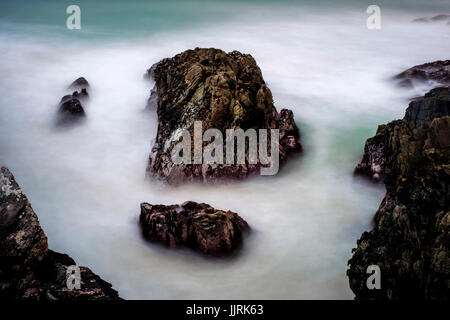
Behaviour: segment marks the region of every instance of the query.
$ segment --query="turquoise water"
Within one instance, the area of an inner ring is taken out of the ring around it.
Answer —
[[[98,41],[116,39],[128,39],[132,37],[145,37],[162,32],[173,32],[197,26],[209,27],[231,21],[236,18],[266,20],[278,19],[281,14],[285,19],[300,18],[307,16],[312,12],[325,15],[331,13],[354,11],[363,11],[373,2],[356,0],[338,1],[312,0],[304,1],[279,1],[275,2],[267,0],[250,1],[232,0],[227,1],[215,0],[202,0],[192,1],[174,0],[170,1],[160,0],[141,1],[101,0],[96,1],[82,0],[74,2],[70,0],[16,0],[16,1],[0,1],[0,19],[3,32],[7,30],[13,32],[19,30],[28,35],[41,38],[54,37],[67,37],[72,40]],[[389,10],[414,12],[421,15],[449,12],[447,1],[423,1],[415,0],[391,1],[385,0],[375,3],[383,9]],[[74,3],[81,8],[82,18],[82,29],[75,32],[67,29],[65,25],[67,17],[66,8]]]
[[[124,298],[178,299],[187,298],[298,298],[349,299],[353,297],[345,274],[352,249],[361,233],[370,227],[370,221],[383,196],[384,189],[352,177],[352,170],[361,157],[365,140],[374,134],[378,124],[402,117],[409,98],[427,91],[426,87],[405,91],[397,88],[388,78],[404,69],[419,63],[447,58],[450,47],[450,27],[444,24],[412,24],[414,18],[449,12],[446,1],[381,1],[382,29],[375,31],[366,29],[366,1],[327,2],[323,1],[282,2],[258,1],[80,1],[82,30],[68,30],[65,25],[67,1],[1,1],[0,9],[0,163],[9,166],[29,197],[54,250],[70,253],[81,265],[86,265],[112,283]],[[273,94],[276,108],[291,108],[301,131],[305,154],[289,162],[276,177],[250,179],[238,184],[209,187],[191,186],[169,189],[144,180],[146,162],[157,129],[156,116],[142,113],[152,85],[142,77],[147,68],[160,59],[197,46],[222,48],[226,51],[239,50],[255,57]],[[235,210],[248,221],[253,231],[239,255],[229,260],[207,260],[187,250],[170,250],[141,240],[137,220],[140,202],[172,204],[187,200],[207,202],[217,208]],[[85,106],[88,120],[84,125],[65,132],[55,131],[52,126],[58,102],[70,82],[83,74],[92,85],[90,102]]]

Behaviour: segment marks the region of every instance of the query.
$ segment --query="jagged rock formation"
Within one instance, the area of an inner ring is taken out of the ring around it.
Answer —
[[[450,299],[450,293],[450,159],[450,87],[434,88],[423,97],[411,102],[406,111],[404,118],[379,127],[377,135],[367,141],[363,160],[357,169],[377,179],[383,176],[386,187],[386,195],[374,217],[374,228],[369,232],[364,232],[358,241],[353,256],[349,261],[350,268],[347,272],[350,282],[350,286],[358,299]],[[381,289],[369,290],[366,285],[367,277],[366,270],[369,265],[379,265],[381,272]]]
[[[243,233],[249,229],[247,222],[241,218],[238,214],[230,211],[225,211],[214,209],[208,204],[189,201],[179,205],[153,205],[146,203],[141,204],[140,224],[142,228],[144,237],[150,240],[161,242],[171,247],[184,246],[196,249],[205,254],[210,255],[217,255],[228,254],[241,244]]]
[[[395,76],[394,79],[399,80],[398,85],[402,87],[409,88],[413,87],[415,83],[435,83],[443,85],[447,85],[450,84],[450,60],[446,60],[440,61],[441,60],[414,66]]]
[[[173,147],[178,141],[177,133],[182,129],[189,130],[192,134],[194,121],[202,121],[203,132],[211,128],[219,129],[225,138],[225,129],[279,129],[279,150],[280,160],[284,161],[289,153],[301,150],[299,131],[293,119],[292,111],[283,109],[279,114],[274,106],[270,89],[266,86],[260,70],[252,56],[234,51],[228,54],[218,49],[198,49],[188,50],[171,58],[163,59],[148,70],[147,76],[156,80],[146,108],[152,109],[157,108],[159,125],[155,144],[151,152],[147,169],[148,175],[173,184],[185,181],[200,180],[204,182],[214,182],[221,178],[242,179],[253,173],[258,173],[262,163],[248,164],[248,155],[245,164],[213,164],[174,164],[170,153]]]
[[[3,166],[0,170],[0,299],[16,300],[20,299],[51,300],[59,299],[80,300],[118,299],[118,293],[113,289],[110,284],[103,280],[86,267],[81,267],[81,290],[69,290],[66,285],[66,277],[67,267],[76,264],[72,258],[65,254],[61,254],[48,249],[47,238],[40,225],[38,219],[29,202],[10,171]]]
[[[61,100],[59,104],[58,114],[57,121],[57,125],[67,125],[75,123],[81,120],[85,119],[86,115],[83,107],[81,101],[86,101],[89,96],[87,90],[89,88],[89,84],[85,78],[81,77],[73,82],[68,88],[75,91],[71,94],[64,96]]]

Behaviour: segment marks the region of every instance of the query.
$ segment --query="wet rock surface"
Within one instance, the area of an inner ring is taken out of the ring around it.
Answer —
[[[411,88],[418,83],[422,84],[424,83],[433,85],[433,83],[438,85],[446,85],[450,84],[450,60],[446,60],[442,61],[441,60],[414,66],[395,76],[399,86],[407,88]]]
[[[197,250],[207,255],[217,256],[229,254],[241,244],[243,235],[249,228],[247,222],[241,218],[238,214],[230,211],[224,211],[215,209],[208,204],[189,201],[179,205],[154,205],[147,203],[141,203],[140,223],[144,237],[149,240],[163,243],[170,247],[186,246]]]
[[[174,138],[179,130],[184,129],[189,131],[193,137],[193,121],[202,121],[203,132],[211,128],[219,129],[226,138],[226,129],[279,129],[280,137],[279,146],[280,161],[284,161],[290,153],[301,150],[299,131],[294,121],[292,111],[284,109],[279,112],[275,109],[270,89],[266,86],[260,70],[252,56],[235,51],[227,54],[221,50],[196,48],[195,50],[188,50],[171,58],[163,59],[148,70],[147,76],[156,80],[147,105],[148,109],[157,109],[159,125],[155,144],[151,151],[147,172],[149,176],[172,184],[196,180],[207,182],[214,182],[222,178],[241,179],[258,172],[263,164],[249,164],[247,158],[245,164],[173,164],[170,153],[174,145],[178,140]]]
[[[1,167],[0,172],[0,299],[15,300],[23,299],[44,300],[87,300],[118,299],[118,294],[109,283],[103,280],[86,267],[80,267],[81,275],[81,289],[71,290],[67,288],[66,281],[67,266],[76,265],[74,260],[67,255],[58,253],[48,249],[47,238],[41,227],[37,216],[33,210],[27,198],[17,183],[12,174],[6,167]]]
[[[375,137],[367,140],[364,157],[357,170],[373,178],[378,174],[385,177],[386,194],[374,218],[374,228],[369,232],[364,232],[358,241],[352,257],[349,261],[350,268],[347,272],[350,282],[350,286],[357,299],[450,299],[450,293],[450,178],[450,87],[434,88],[423,97],[410,103],[403,119],[380,126]],[[380,266],[381,276],[381,290],[369,290],[365,284],[369,275],[365,272],[370,265]]]
[[[74,81],[69,87],[69,89],[74,90],[72,94],[66,95],[62,98],[59,104],[58,110],[57,121],[57,125],[61,126],[74,124],[86,118],[86,114],[82,104],[82,102],[87,101],[89,95],[87,89],[89,88],[89,84],[85,78],[81,77]]]

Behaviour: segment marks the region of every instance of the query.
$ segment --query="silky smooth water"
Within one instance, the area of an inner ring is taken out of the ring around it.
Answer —
[[[444,23],[414,24],[411,19],[446,12],[445,1],[382,3],[382,30],[366,29],[367,4],[355,1],[339,4],[323,1],[283,2],[177,1],[81,1],[82,30],[67,30],[65,25],[67,1],[15,1],[0,3],[0,163],[10,168],[28,196],[48,237],[51,249],[70,254],[80,265],[86,265],[112,284],[124,298],[283,299],[303,298],[344,299],[353,297],[346,275],[347,261],[361,233],[370,228],[370,221],[384,194],[384,188],[353,177],[352,170],[361,157],[365,140],[374,134],[378,125],[403,116],[409,98],[424,93],[426,88],[402,91],[389,80],[393,75],[415,64],[447,58],[450,47],[450,27]],[[226,51],[238,50],[254,56],[274,97],[276,108],[291,108],[302,133],[303,155],[290,160],[275,177],[257,177],[233,184],[208,186],[194,185],[171,188],[144,179],[147,158],[157,131],[156,112],[149,114],[143,112],[152,84],[142,78],[145,70],[160,59],[197,46],[221,48]],[[142,240],[138,226],[139,204],[144,202],[167,204],[181,203],[187,200],[206,202],[217,208],[234,210],[247,220],[253,230],[236,256],[225,259],[208,259],[185,249],[172,250]],[[88,119],[84,124],[67,130],[55,130],[54,119],[59,99],[68,92],[66,88],[77,76],[85,76],[91,84],[90,99],[85,108]]]

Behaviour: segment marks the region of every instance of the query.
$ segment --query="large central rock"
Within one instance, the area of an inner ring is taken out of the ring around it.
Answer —
[[[174,164],[169,154],[178,139],[174,139],[179,129],[185,129],[192,133],[194,121],[202,121],[203,131],[212,128],[220,129],[225,137],[225,129],[279,129],[280,136],[279,149],[280,160],[284,161],[289,153],[300,150],[299,131],[293,119],[292,111],[284,109],[279,114],[274,106],[271,92],[264,82],[261,72],[252,56],[235,51],[228,54],[218,49],[198,49],[188,50],[169,59],[164,59],[148,70],[148,75],[155,79],[155,86],[149,99],[147,108],[152,109],[157,108],[159,122],[156,142],[150,154],[147,171],[149,175],[174,184],[184,181],[199,180],[206,182],[215,181],[219,178],[227,178],[238,179],[246,177],[251,173],[258,173],[262,164],[228,164]]]
[[[387,193],[374,217],[374,226],[371,231],[363,233],[349,262],[350,268],[347,273],[350,281],[350,286],[358,299],[450,299],[450,87],[440,87],[432,90],[423,97],[410,103],[403,119],[379,127],[377,135],[367,141],[363,159],[356,170],[377,180],[384,179]],[[381,273],[381,289],[368,289],[366,281],[369,276],[366,271],[371,264],[379,266]]]

